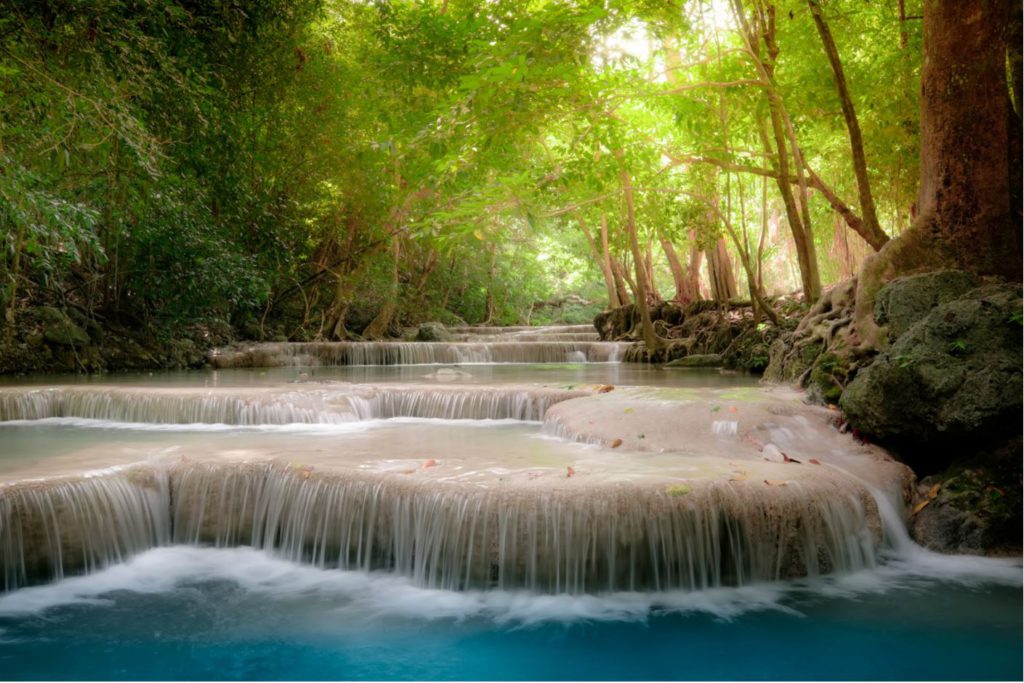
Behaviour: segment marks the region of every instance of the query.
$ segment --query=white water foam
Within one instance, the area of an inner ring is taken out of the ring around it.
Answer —
[[[950,562],[937,561],[933,554],[896,558],[877,568],[849,574],[794,581],[696,591],[626,592],[578,595],[533,593],[526,591],[453,591],[417,587],[407,578],[383,572],[325,570],[293,563],[250,548],[201,548],[190,546],[167,546],[145,552],[124,563],[84,576],[70,578],[47,585],[25,588],[0,596],[0,617],[41,614],[50,609],[70,605],[112,605],[117,590],[144,594],[169,593],[188,585],[225,580],[260,599],[283,603],[314,601],[329,607],[330,618],[341,624],[377,619],[458,620],[481,618],[500,624],[519,625],[597,621],[642,621],[655,614],[705,613],[726,620],[751,612],[772,610],[799,613],[792,603],[804,597],[851,597],[925,587],[939,581],[970,587],[981,585],[1021,586],[1021,561],[975,557],[941,558]]]
[[[491,419],[422,418],[414,417],[381,418],[330,423],[298,423],[243,425],[219,423],[166,423],[124,422],[98,419],[67,417],[55,417],[30,420],[13,420],[0,422],[0,427],[65,427],[152,432],[238,432],[325,435],[358,433],[399,424],[470,427],[540,426],[541,422],[507,418]]]

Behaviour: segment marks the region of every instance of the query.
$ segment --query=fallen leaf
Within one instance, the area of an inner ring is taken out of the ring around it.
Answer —
[[[782,453],[783,457],[783,462],[785,463],[789,463],[802,464],[801,461],[792,458],[785,453],[784,452]]]
[[[626,407],[623,412],[627,414],[631,414],[635,412],[635,409],[631,407]]]
[[[623,442],[621,438],[616,438],[610,442],[610,447],[614,449],[615,448],[617,448],[622,445]]]
[[[812,458],[807,461],[811,464],[817,465],[821,465],[821,463],[819,460]]]
[[[573,467],[569,466],[568,465],[567,470],[566,478],[570,478],[575,475],[575,471]]]
[[[914,516],[916,515],[927,506],[930,504],[931,500],[929,499],[925,499],[916,504],[912,510],[911,515]]]
[[[614,390],[614,385],[601,385],[596,392],[601,394],[610,392]]]
[[[929,499],[934,499],[938,495],[941,485],[942,484],[934,484],[930,489],[927,495]]]
[[[399,471],[399,473],[408,475],[412,474],[417,470],[410,468],[408,469],[404,469]]]
[[[427,460],[423,463],[421,467],[425,469],[439,465],[438,461],[432,458]]]
[[[672,484],[674,485],[669,485],[665,488],[665,492],[670,496],[676,497],[686,495],[692,490],[689,486],[681,484]]]
[[[787,486],[787,481],[783,480],[769,480],[767,479],[763,481],[766,485],[773,486]]]
[[[735,406],[730,406],[728,410],[730,411],[728,412],[734,413],[738,412],[738,408]]]
[[[729,480],[736,482],[741,481],[745,481],[748,477],[748,472],[741,470],[735,470]]]

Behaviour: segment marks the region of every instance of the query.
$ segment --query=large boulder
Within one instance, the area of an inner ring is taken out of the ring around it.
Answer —
[[[452,337],[443,324],[438,322],[427,322],[420,325],[415,336],[415,341],[428,342],[440,342],[451,341]]]
[[[890,291],[882,308],[889,324],[908,325],[906,330],[847,386],[839,403],[851,422],[861,433],[900,452],[920,472],[934,472],[951,463],[964,449],[974,451],[1018,434],[1023,408],[1021,359],[1022,305],[1020,284],[1000,284],[981,287],[938,305],[912,323],[909,318],[920,315],[919,303],[901,304]],[[937,300],[946,295],[935,293]]]
[[[889,339],[894,340],[899,338],[915,324],[926,316],[937,306],[958,299],[981,284],[980,279],[974,274],[956,270],[943,270],[899,278],[886,285],[877,295],[874,310],[875,319],[878,324],[887,326]]]

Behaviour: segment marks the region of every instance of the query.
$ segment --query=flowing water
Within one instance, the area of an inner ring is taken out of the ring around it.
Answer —
[[[789,393],[762,391],[749,376],[718,371],[665,369],[614,363],[620,347],[598,343],[585,328],[455,329],[452,343],[352,345],[263,345],[217,353],[235,359],[210,372],[145,374],[80,379],[36,377],[0,386],[0,654],[0,677],[7,679],[1019,679],[1022,674],[1020,560],[943,557],[914,546],[905,529],[904,468],[829,427],[827,412],[804,406]]]

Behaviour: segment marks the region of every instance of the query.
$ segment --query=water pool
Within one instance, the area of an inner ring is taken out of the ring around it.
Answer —
[[[1018,568],[1001,563],[890,563],[872,572],[829,579],[691,593],[555,596],[513,592],[451,592],[421,589],[393,575],[319,570],[290,563],[254,550],[171,547],[149,551],[120,566],[47,586],[24,589],[0,598],[0,674],[4,679],[153,680],[881,680],[1019,680],[1021,676],[1021,597]]]

